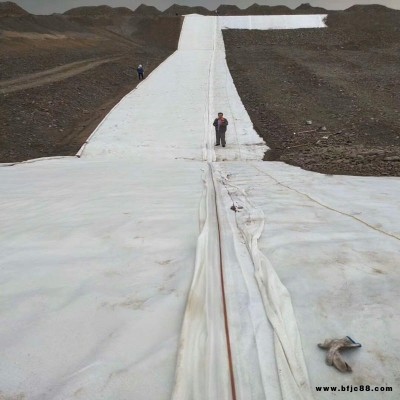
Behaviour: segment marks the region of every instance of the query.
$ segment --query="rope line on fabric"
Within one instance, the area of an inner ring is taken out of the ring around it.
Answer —
[[[222,251],[221,247],[222,245],[220,223],[218,213],[218,208],[216,204],[217,213],[216,213],[218,228],[217,226],[218,232],[219,241],[220,261],[221,287],[224,313],[225,330],[227,346],[228,357],[230,377],[232,394],[232,400],[236,400],[236,390],[234,374],[233,367],[231,344],[229,326],[227,307],[226,298],[225,287],[225,283],[223,269],[223,262]],[[210,167],[213,185],[214,190],[215,194],[217,193],[213,174],[213,170],[211,166]]]

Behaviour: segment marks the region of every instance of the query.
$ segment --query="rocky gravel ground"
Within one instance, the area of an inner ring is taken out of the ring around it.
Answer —
[[[228,64],[241,97],[260,135],[264,138],[271,149],[265,156],[265,160],[278,160],[310,170],[328,174],[372,175],[400,176],[400,17],[400,13],[386,9],[371,10],[367,7],[350,12],[328,16],[328,29],[307,29],[292,31],[248,31],[230,30],[224,32]]]

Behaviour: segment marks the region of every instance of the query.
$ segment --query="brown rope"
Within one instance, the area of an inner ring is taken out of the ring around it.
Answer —
[[[220,264],[221,284],[222,290],[222,294],[224,317],[225,331],[227,344],[227,348],[229,368],[231,385],[232,395],[232,400],[237,400],[236,394],[235,381],[234,377],[232,356],[230,336],[228,321],[226,298],[225,289],[223,268],[222,255],[222,248],[221,250],[222,245],[220,228],[220,224],[218,214],[218,207],[216,203],[216,207],[217,225],[219,238]],[[215,195],[217,195],[213,174],[212,168],[210,166],[211,170],[212,178],[214,189]]]

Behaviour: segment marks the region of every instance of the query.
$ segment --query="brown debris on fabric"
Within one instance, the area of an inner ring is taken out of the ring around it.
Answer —
[[[351,366],[345,361],[339,351],[352,348],[356,348],[361,347],[361,344],[355,342],[349,337],[347,336],[341,339],[328,339],[323,343],[317,344],[320,348],[328,350],[326,358],[327,365],[334,366],[341,372],[351,372],[352,370]]]

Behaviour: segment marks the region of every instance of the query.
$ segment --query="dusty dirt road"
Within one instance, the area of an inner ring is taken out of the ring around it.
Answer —
[[[99,66],[110,62],[119,60],[122,57],[115,57],[111,58],[91,59],[71,63],[58,67],[35,73],[25,75],[15,79],[0,81],[0,94],[6,94],[41,86],[57,82],[74,76],[90,70]]]

